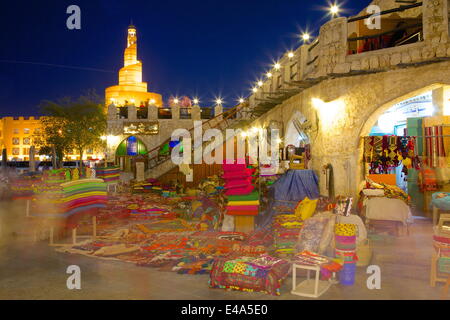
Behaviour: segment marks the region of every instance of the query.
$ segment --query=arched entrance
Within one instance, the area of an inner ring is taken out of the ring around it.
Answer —
[[[404,190],[411,198],[413,207],[416,215],[426,214],[430,195],[423,191],[420,184],[420,173],[419,168],[429,168],[427,163],[429,155],[426,151],[426,145],[432,143],[426,140],[425,128],[431,123],[437,126],[449,126],[448,119],[443,117],[447,98],[446,92],[446,86],[442,84],[433,84],[403,95],[379,107],[365,122],[359,136],[359,148],[358,155],[360,167],[359,174],[359,181],[363,181],[368,177],[377,182],[382,182],[395,185]],[[406,161],[402,161],[403,155],[398,162],[392,161],[399,158],[395,146],[414,137],[415,147],[414,153],[420,160],[421,166],[409,165],[405,166]],[[392,164],[386,169],[378,170],[383,167],[378,160],[371,164],[366,161],[367,155],[365,151],[368,141],[374,144],[378,138],[378,149],[383,148],[383,160]],[[435,139],[442,139],[442,145],[444,140],[442,133]],[[397,139],[392,149],[392,139]],[[448,170],[448,168],[436,168],[436,170]]]
[[[132,169],[133,163],[133,159],[138,156],[147,154],[147,149],[144,143],[140,139],[135,136],[130,136],[123,140],[118,146],[116,150],[116,159],[119,163],[122,170],[126,172],[131,172],[133,168]]]

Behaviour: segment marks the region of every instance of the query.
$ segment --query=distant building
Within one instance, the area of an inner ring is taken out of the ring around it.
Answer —
[[[114,86],[108,87],[105,91],[105,98],[106,104],[114,103],[117,106],[123,106],[129,104],[133,104],[140,107],[141,103],[147,105],[154,105],[159,107],[163,104],[161,95],[156,93],[147,92],[147,82],[142,82],[142,62],[137,59],[137,34],[136,27],[132,25],[128,26],[127,46],[124,52],[124,65],[119,72],[119,84]]]
[[[7,161],[29,161],[29,156],[30,148],[33,144],[36,148],[36,159],[42,160],[46,160],[48,156],[38,156],[39,151],[35,143],[35,137],[41,134],[41,125],[40,118],[31,116],[32,117],[6,117],[0,118],[0,146],[2,151],[5,147],[7,149]],[[94,150],[86,150],[83,160],[92,159],[100,159],[105,157],[103,153],[94,152]],[[79,160],[78,151],[74,150],[66,155],[65,160]]]

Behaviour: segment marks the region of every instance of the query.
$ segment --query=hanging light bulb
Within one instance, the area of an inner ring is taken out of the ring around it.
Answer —
[[[215,101],[216,105],[222,105],[223,101],[221,98],[217,98]]]
[[[281,68],[281,64],[278,62],[277,61],[274,65],[275,70],[280,70]]]
[[[194,98],[193,101],[194,105],[198,105],[199,103],[199,99],[198,98]]]
[[[259,88],[256,87],[252,88],[252,91],[255,93],[259,92],[258,91],[258,89]]]
[[[271,72],[267,72],[266,75],[266,76],[268,79],[272,78],[273,74]]]
[[[238,100],[240,104],[244,103],[246,101],[242,98],[238,98],[240,99]]]
[[[288,54],[288,58],[290,58],[290,59],[294,57],[294,52],[290,51],[291,52],[288,52],[287,56]]]
[[[257,83],[259,87],[262,87],[264,83],[262,82],[264,81],[259,80],[261,81],[257,81],[259,82]]]

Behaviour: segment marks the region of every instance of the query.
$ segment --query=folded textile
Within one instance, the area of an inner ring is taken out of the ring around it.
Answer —
[[[228,196],[228,200],[231,201],[246,201],[255,200],[259,200],[259,193],[256,191],[253,192],[245,195],[234,195]]]
[[[240,206],[226,206],[226,209],[231,211],[248,210],[258,210],[259,208],[259,206],[257,205],[242,205]]]
[[[253,185],[249,185],[245,187],[233,188],[228,189],[225,191],[225,195],[229,196],[234,195],[245,195],[250,193],[254,190],[254,186]]]
[[[259,211],[257,210],[227,210],[227,214],[233,216],[254,216],[258,215]]]
[[[230,206],[245,206],[260,205],[259,200],[253,200],[251,201],[229,201],[228,204]]]

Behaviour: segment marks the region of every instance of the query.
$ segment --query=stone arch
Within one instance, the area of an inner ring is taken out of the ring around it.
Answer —
[[[146,154],[148,150],[146,145],[145,144],[138,136],[131,135],[129,136],[128,136],[119,143],[116,148],[115,153],[116,156],[125,156],[142,155]],[[136,147],[136,154],[128,154],[127,148],[127,144],[130,140],[130,138],[131,138],[135,139]]]
[[[357,171],[355,176],[357,180],[356,182],[356,186],[359,186],[364,179],[364,167],[363,160],[364,144],[361,138],[368,135],[373,127],[376,123],[380,116],[392,107],[397,104],[403,101],[417,96],[433,90],[445,85],[447,84],[434,82],[430,84],[429,83],[425,84],[421,87],[414,90],[406,90],[398,94],[394,97],[391,97],[388,101],[380,105],[376,106],[371,114],[364,122],[357,137],[358,141],[355,143],[358,147],[357,158]]]
[[[298,110],[294,110],[288,119],[288,120],[285,124],[284,143],[285,145],[294,144],[292,145],[297,145],[298,141],[296,141],[296,136],[298,136],[298,132],[294,125],[294,120],[296,119],[302,122],[306,120],[306,118],[303,113]]]

